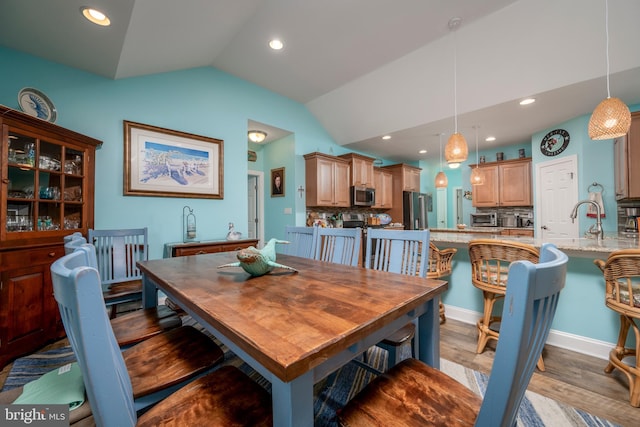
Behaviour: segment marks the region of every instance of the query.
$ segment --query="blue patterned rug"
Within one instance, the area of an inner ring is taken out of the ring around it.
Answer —
[[[337,371],[315,386],[315,426],[330,427],[337,426],[335,415],[337,409],[341,408],[344,404],[372,379],[373,375],[352,363]],[[559,403],[532,392],[527,392],[518,416],[518,426],[525,427],[551,426],[555,427],[564,426],[570,427],[581,426],[615,427],[616,425],[577,409]],[[72,362],[75,358],[69,346],[16,359],[2,390],[4,391],[21,386],[60,366]],[[441,359],[441,369],[480,395],[484,393],[488,378],[485,374],[465,368],[460,365]],[[234,364],[270,391],[269,383],[230,351],[225,351],[225,364]],[[370,352],[370,362],[379,367],[386,365],[386,352],[374,347]]]

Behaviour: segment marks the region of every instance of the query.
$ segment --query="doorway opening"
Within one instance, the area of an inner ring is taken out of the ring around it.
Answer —
[[[247,227],[249,239],[258,239],[258,247],[260,247],[264,241],[264,172],[260,171],[256,171],[248,170],[248,185],[247,189],[248,199],[248,222]]]

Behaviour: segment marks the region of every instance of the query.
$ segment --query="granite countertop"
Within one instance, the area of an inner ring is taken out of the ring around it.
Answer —
[[[468,233],[479,233],[496,234],[500,234],[504,230],[529,230],[533,231],[535,229],[532,227],[468,227],[468,226],[463,229],[454,228],[440,229],[435,228],[429,229],[433,232],[445,232]]]
[[[601,242],[595,239],[581,238],[567,238],[547,239],[535,238],[524,236],[507,236],[501,235],[497,228],[492,228],[492,232],[481,231],[476,233],[474,228],[463,230],[452,229],[444,231],[432,228],[430,240],[437,244],[440,243],[449,244],[455,247],[466,247],[469,241],[480,238],[513,241],[529,244],[539,248],[544,243],[552,243],[569,255],[578,257],[593,258],[605,257],[610,253],[617,250],[626,249],[640,249],[640,242],[638,238],[622,237],[613,233],[608,236],[605,232],[605,237]]]

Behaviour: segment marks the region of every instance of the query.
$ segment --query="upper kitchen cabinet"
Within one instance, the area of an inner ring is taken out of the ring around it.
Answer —
[[[389,209],[393,207],[393,175],[388,171],[378,168],[374,168],[375,196],[375,201],[374,208]]]
[[[349,194],[350,172],[350,166],[348,161],[341,158],[320,153],[316,152],[304,155],[305,160],[306,204],[309,207],[350,207],[351,203]]]
[[[397,164],[382,167],[379,169],[392,174],[392,205],[387,212],[391,217],[393,222],[403,222],[403,191],[407,191],[416,192],[420,191],[420,175],[421,169],[416,167],[405,164]]]
[[[638,166],[640,163],[640,112],[634,112],[632,115],[632,120],[630,129],[628,135],[614,139],[614,158],[615,180],[615,192],[617,200],[628,199],[635,199],[640,198],[640,169]]]
[[[350,184],[353,186],[357,186],[371,188],[375,188],[374,171],[373,163],[375,159],[357,154],[353,153],[347,153],[349,154],[340,155],[339,157],[348,161],[350,165]]]
[[[510,160],[480,164],[479,166],[484,176],[484,183],[481,185],[474,185],[472,206],[477,207],[501,207],[524,206],[532,206],[531,175],[531,158]],[[469,165],[474,168],[477,165]]]

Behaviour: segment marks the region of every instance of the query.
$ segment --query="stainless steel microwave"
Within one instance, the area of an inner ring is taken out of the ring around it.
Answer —
[[[375,189],[371,188],[364,187],[358,186],[351,186],[351,206],[373,206],[375,203]]]
[[[478,212],[476,213],[470,213],[470,223],[471,227],[497,227],[497,212]]]

